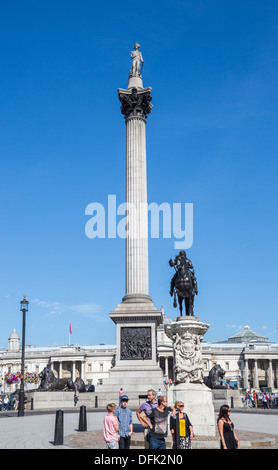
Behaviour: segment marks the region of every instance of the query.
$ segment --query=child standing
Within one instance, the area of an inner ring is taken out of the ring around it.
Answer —
[[[132,432],[133,434],[132,413],[128,406],[128,398],[126,395],[122,395],[121,407],[116,410],[115,416],[118,420],[119,428],[119,434],[120,438],[119,443],[119,449],[130,449],[130,443]]]
[[[116,405],[115,403],[111,403],[106,406],[108,413],[104,419],[104,439],[106,443],[106,449],[119,449],[119,441],[120,437],[118,433],[119,428],[118,421],[118,420],[114,415],[116,409]]]

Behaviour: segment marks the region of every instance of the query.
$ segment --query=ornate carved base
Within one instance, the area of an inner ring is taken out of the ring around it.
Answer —
[[[110,312],[110,317],[117,326],[117,341],[116,366],[130,366],[131,369],[145,365],[149,366],[151,365],[157,367],[156,336],[156,328],[162,321],[162,312],[156,309],[151,299],[148,295],[140,295],[125,295],[122,303],[112,312]]]
[[[187,413],[192,423],[195,435],[215,436],[215,424],[214,409],[212,399],[212,391],[204,385],[203,375],[202,352],[201,344],[203,337],[210,325],[205,323],[201,322],[199,318],[193,316],[177,317],[171,324],[165,325],[165,334],[173,341],[174,357],[174,362],[175,384],[168,393],[168,403],[174,403],[178,400],[183,401],[185,405],[184,411]]]
[[[201,342],[210,325],[205,323],[200,322],[199,318],[193,316],[177,317],[171,324],[165,325],[165,334],[173,341],[174,357],[174,362],[175,384],[184,383],[196,383],[203,384],[203,374],[202,353]]]
[[[109,372],[109,377],[104,379],[101,387],[101,391],[106,391],[110,397],[112,391],[118,391],[121,386],[129,397],[136,397],[135,401],[132,406],[137,407],[138,394],[146,394],[146,391],[152,388],[162,388],[163,384],[163,373],[161,368],[157,364],[157,353],[156,330],[158,325],[162,323],[162,312],[156,309],[151,299],[148,295],[126,295],[122,303],[112,312],[110,312],[110,317],[117,326],[117,343],[115,365]]]

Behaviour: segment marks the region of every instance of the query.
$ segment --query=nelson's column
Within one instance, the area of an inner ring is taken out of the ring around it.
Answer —
[[[127,89],[118,89],[118,94],[121,105],[121,111],[125,118],[126,130],[126,192],[127,228],[125,242],[125,295],[120,303],[114,311],[110,313],[110,317],[117,326],[117,350],[115,367],[110,370],[109,379],[104,379],[101,389],[118,391],[120,387],[124,388],[125,393],[138,404],[138,393],[146,394],[147,390],[151,388],[160,388],[163,384],[163,374],[161,368],[157,364],[157,355],[156,332],[157,326],[162,323],[162,312],[156,309],[149,294],[148,251],[148,220],[146,158],[146,120],[152,109],[151,87],[144,88],[141,74],[143,63],[143,57],[139,50],[140,46],[137,42],[131,54],[132,62]]]

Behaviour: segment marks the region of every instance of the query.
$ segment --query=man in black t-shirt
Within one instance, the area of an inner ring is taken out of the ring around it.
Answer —
[[[159,396],[158,399],[158,405],[157,407],[145,412],[141,417],[145,422],[145,419],[147,423],[147,418],[151,420],[149,438],[150,449],[166,449],[166,445],[165,438],[168,432],[168,417],[171,410],[174,416],[176,412],[174,406],[168,407],[167,404],[167,400],[166,396]]]

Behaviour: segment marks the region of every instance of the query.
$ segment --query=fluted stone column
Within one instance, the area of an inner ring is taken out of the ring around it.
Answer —
[[[126,120],[126,197],[127,209],[129,212],[129,232],[126,238],[126,295],[135,294],[149,294],[148,265],[148,225],[147,202],[146,165],[146,150],[145,127],[145,121],[140,118],[132,116]]]
[[[245,359],[244,374],[244,386],[245,390],[248,390],[249,388],[249,383],[248,379],[249,371],[248,363],[248,359]]]
[[[126,127],[126,206],[128,213],[128,230],[126,234],[126,285],[125,300],[135,300],[135,297],[139,298],[149,296],[148,250],[148,222],[147,189],[146,150],[146,123],[147,115],[152,111],[151,98],[151,88],[135,88],[121,89],[118,90],[120,102],[122,103],[121,110],[125,117]]]
[[[126,393],[134,387],[134,383],[139,381],[143,389],[161,385],[163,378],[162,371],[157,362],[157,350],[156,327],[163,322],[162,312],[156,308],[149,294],[148,232],[147,176],[146,147],[146,120],[152,109],[151,87],[144,88],[141,75],[138,70],[132,69],[129,75],[128,87],[124,89],[118,89],[118,94],[121,105],[121,112],[124,116],[126,131],[126,172],[125,176],[126,192],[127,228],[125,242],[125,292],[121,302],[109,315],[117,326],[117,346],[115,367],[110,371],[108,380],[104,382],[103,386],[110,386],[118,384],[124,387]]]
[[[268,387],[274,388],[273,387],[273,372],[272,363],[272,359],[267,360],[269,361],[269,365],[268,382]]]
[[[254,388],[257,389],[259,388],[258,373],[258,364],[257,359],[254,359]]]
[[[121,111],[125,118],[126,130],[126,190],[127,228],[125,243],[125,294],[122,303],[109,315],[116,324],[118,316],[126,313],[129,317],[138,316],[138,313],[152,316],[159,325],[162,320],[162,314],[155,307],[149,294],[148,236],[147,176],[146,151],[146,120],[152,109],[151,87],[144,88],[141,77],[130,77],[127,89],[118,89],[118,94],[121,105]]]
[[[76,363],[74,360],[72,363],[72,381],[74,382],[76,379]]]

